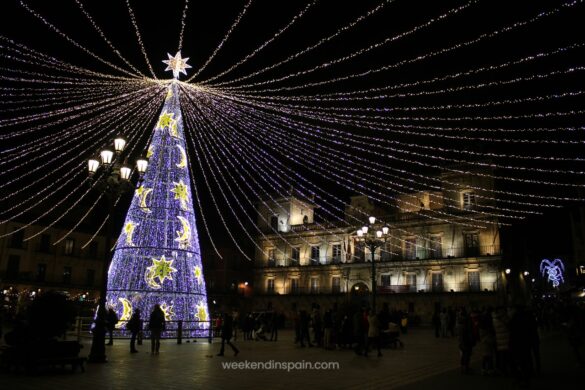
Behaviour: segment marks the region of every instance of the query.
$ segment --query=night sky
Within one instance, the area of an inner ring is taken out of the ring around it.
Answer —
[[[433,84],[432,88],[423,86],[400,90],[409,92],[494,82],[584,66],[582,27],[585,5],[580,4],[532,23],[468,46],[393,69],[350,80],[318,86],[264,94],[285,97],[341,92],[415,82],[499,64],[573,45],[571,49],[558,54],[493,71],[474,74]],[[337,125],[348,132],[369,137],[380,136],[406,144],[417,144],[432,148],[455,148],[481,154],[496,153],[509,155],[582,157],[584,115],[580,113],[531,118],[497,119],[492,117],[530,115],[536,113],[579,111],[584,108],[584,94],[571,97],[476,108],[429,111],[399,111],[382,113],[390,123],[513,129],[540,127],[576,129],[562,132],[480,133],[486,137],[533,140],[533,143],[464,141],[400,133],[381,133],[348,124]],[[520,21],[530,20],[541,12],[564,6],[568,1],[484,1],[473,2],[464,10],[428,27],[345,62],[260,88],[289,87],[358,73],[407,60],[469,40]],[[389,3],[374,16],[306,55],[242,83],[262,81],[311,68],[409,30],[468,2],[397,0]],[[381,1],[361,1],[345,2],[322,0],[315,2],[297,22],[249,61],[215,82],[228,81],[264,68],[314,44],[378,5]],[[584,88],[582,69],[562,75],[478,89],[473,88],[454,93],[413,96],[340,103],[338,107],[389,108],[481,103],[580,91]],[[255,0],[216,57],[194,82],[203,81],[225,70],[268,40],[311,2]],[[15,0],[6,0],[0,7],[0,35],[64,61],[99,72],[112,73],[112,69],[100,63],[60,37],[29,13]],[[247,1],[224,1],[202,2],[191,1],[187,13],[182,52],[195,71],[208,59]],[[511,256],[537,256],[570,255],[568,215],[580,202],[560,202],[566,208],[546,211],[543,216],[529,218],[505,230],[509,237],[504,247]],[[131,3],[147,54],[158,78],[170,78],[161,61],[177,51],[184,1],[145,2],[135,0]],[[85,7],[108,38],[130,62],[145,74],[150,75],[135,34],[125,0],[83,1]],[[123,66],[87,21],[73,0],[51,1],[30,1],[26,3],[78,43],[119,66]],[[497,169],[494,173],[507,177],[584,184],[583,176],[540,172],[531,168],[583,171],[584,162],[521,161],[499,157],[497,164],[528,166],[526,170]],[[537,185],[503,180],[495,183],[500,190],[579,198],[578,188]],[[347,200],[355,193],[320,174],[269,151],[328,192]],[[423,174],[436,174],[439,169],[403,161],[403,154],[379,161],[395,168]],[[230,245],[214,210],[210,206],[208,215],[214,239],[224,246]],[[14,76],[13,68],[39,72],[38,67],[21,64],[4,57],[0,66],[0,76]],[[396,121],[395,117],[483,117],[488,119],[435,120],[431,122],[414,120]],[[5,149],[34,139],[28,135],[0,141]],[[50,177],[52,166],[48,166],[19,183],[25,183],[33,177]],[[203,203],[209,202],[208,188],[196,177]],[[31,85],[2,79],[1,88],[18,88]],[[31,167],[26,166],[4,175],[1,181],[16,177]],[[313,107],[331,107],[331,103],[308,100],[300,103]],[[8,119],[18,115],[5,110],[7,104],[1,104],[0,119]],[[540,140],[578,141],[572,145],[544,143]],[[338,149],[349,156],[358,153],[346,144]],[[5,134],[25,128],[21,125],[0,129]],[[489,163],[493,160],[465,155],[465,159]],[[88,219],[88,225],[99,223],[102,213]],[[463,158],[459,153],[443,152],[442,157]],[[208,245],[208,239],[199,226],[203,248]],[[72,220],[85,211],[82,206],[72,212]],[[0,202],[0,208],[8,208],[13,202]],[[22,184],[16,183],[1,190],[12,190]],[[46,184],[42,182],[29,190],[34,192]],[[220,211],[233,221],[226,207]],[[310,119],[311,124],[332,125]],[[362,179],[358,182],[367,188],[368,180]],[[49,126],[43,135],[57,129]],[[43,112],[37,108],[27,113]],[[456,134],[474,134],[463,131]]]

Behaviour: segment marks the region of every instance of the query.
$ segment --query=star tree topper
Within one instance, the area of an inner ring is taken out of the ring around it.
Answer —
[[[167,65],[166,71],[172,71],[175,79],[178,79],[180,73],[187,74],[186,70],[192,67],[186,63],[189,58],[182,58],[179,50],[174,57],[167,53],[169,59],[161,61]]]

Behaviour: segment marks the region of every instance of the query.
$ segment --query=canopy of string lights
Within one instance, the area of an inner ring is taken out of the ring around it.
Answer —
[[[93,3],[75,0],[56,6],[51,2],[25,0],[4,4],[0,26],[0,189],[0,222],[25,221],[19,230],[43,220],[48,228],[75,214],[81,221],[99,208],[100,195],[84,169],[88,159],[123,130],[128,142],[128,155],[134,158],[147,153],[155,132],[162,120],[170,91],[174,91],[185,142],[175,151],[182,153],[199,226],[214,247],[214,236],[226,236],[249,258],[241,242],[267,233],[256,226],[252,210],[287,194],[291,186],[318,207],[323,220],[359,227],[369,217],[365,211],[344,214],[347,194],[361,194],[388,208],[413,206],[403,194],[457,184],[441,172],[472,175],[476,197],[488,200],[472,214],[464,215],[446,205],[424,211],[422,217],[481,229],[492,223],[509,224],[544,211],[583,201],[584,175],[583,36],[579,29],[585,7],[582,0],[515,3],[480,0],[433,2],[386,0],[344,3],[321,0],[304,2],[232,1],[214,6],[181,0],[160,3],[120,0]],[[99,234],[108,216],[103,214],[94,231]]]

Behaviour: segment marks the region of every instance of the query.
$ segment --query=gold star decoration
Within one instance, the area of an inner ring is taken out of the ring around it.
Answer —
[[[194,275],[199,285],[200,284],[202,283],[202,272],[201,267],[197,266],[195,266],[194,269]]]
[[[207,309],[203,301],[200,301],[199,304],[197,304],[196,308],[197,312],[195,315],[196,318],[200,321],[206,321],[208,320],[208,316]]]
[[[174,199],[178,199],[183,210],[187,210],[188,196],[187,187],[183,180],[181,179],[178,183],[173,181],[174,187],[171,191],[175,194]]]
[[[155,284],[162,285],[166,279],[172,280],[172,273],[177,272],[176,268],[172,267],[174,260],[166,260],[163,254],[160,259],[152,258],[153,263],[154,264],[147,268],[147,278],[151,280]],[[158,284],[153,280],[158,278]]]
[[[182,58],[179,50],[174,57],[167,53],[169,59],[161,61],[167,65],[166,71],[172,71],[174,79],[178,79],[180,73],[187,74],[186,70],[192,67],[186,63],[190,58]]]
[[[175,315],[173,305],[168,305],[165,301],[164,303],[160,305],[160,307],[164,314],[166,322],[167,321],[172,321]]]
[[[132,221],[128,221],[124,226],[123,230],[126,236],[125,243],[130,246],[134,246],[133,239],[133,234],[135,230],[136,226],[138,226],[138,224],[137,224]]]
[[[172,123],[174,120],[174,113],[170,113],[165,110],[160,116],[157,125],[156,129],[164,129],[170,127]]]

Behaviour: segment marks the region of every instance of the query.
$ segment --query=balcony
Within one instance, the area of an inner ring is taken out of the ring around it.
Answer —
[[[292,258],[288,258],[283,260],[270,259],[264,263],[264,267],[272,268],[273,267],[296,267],[300,266],[300,261]],[[343,263],[341,256],[335,256],[333,257],[321,258],[320,260],[314,259],[310,259],[308,263],[302,266],[315,266],[332,265],[339,264]]]
[[[458,285],[457,288],[448,284],[440,284],[434,285],[430,283],[425,284],[407,285],[397,285],[377,286],[377,295],[387,295],[413,293],[471,293],[494,292],[497,288],[497,282],[490,282],[472,286],[467,284],[463,285]],[[346,291],[342,291],[339,286],[329,287],[297,287],[287,286],[285,295],[339,295],[346,294]],[[268,290],[263,293],[266,295],[282,295],[278,292]],[[369,291],[365,293],[370,294]]]
[[[383,254],[381,263],[392,262],[403,262],[425,260],[437,260],[458,259],[472,257],[485,257],[498,256],[501,254],[499,245],[485,245],[487,246],[449,248],[443,247],[440,254],[429,249],[417,249],[416,255],[413,253],[408,256],[404,253],[400,254]],[[352,261],[345,261],[343,256],[328,257],[324,259],[317,260],[310,259],[308,263],[301,266],[321,266],[342,264],[349,263],[370,263],[370,256],[357,255],[352,257]],[[263,266],[271,268],[274,267],[296,267],[300,266],[300,261],[290,258],[283,260],[276,260],[274,259],[266,261]],[[380,263],[380,257],[377,253],[374,260]]]

